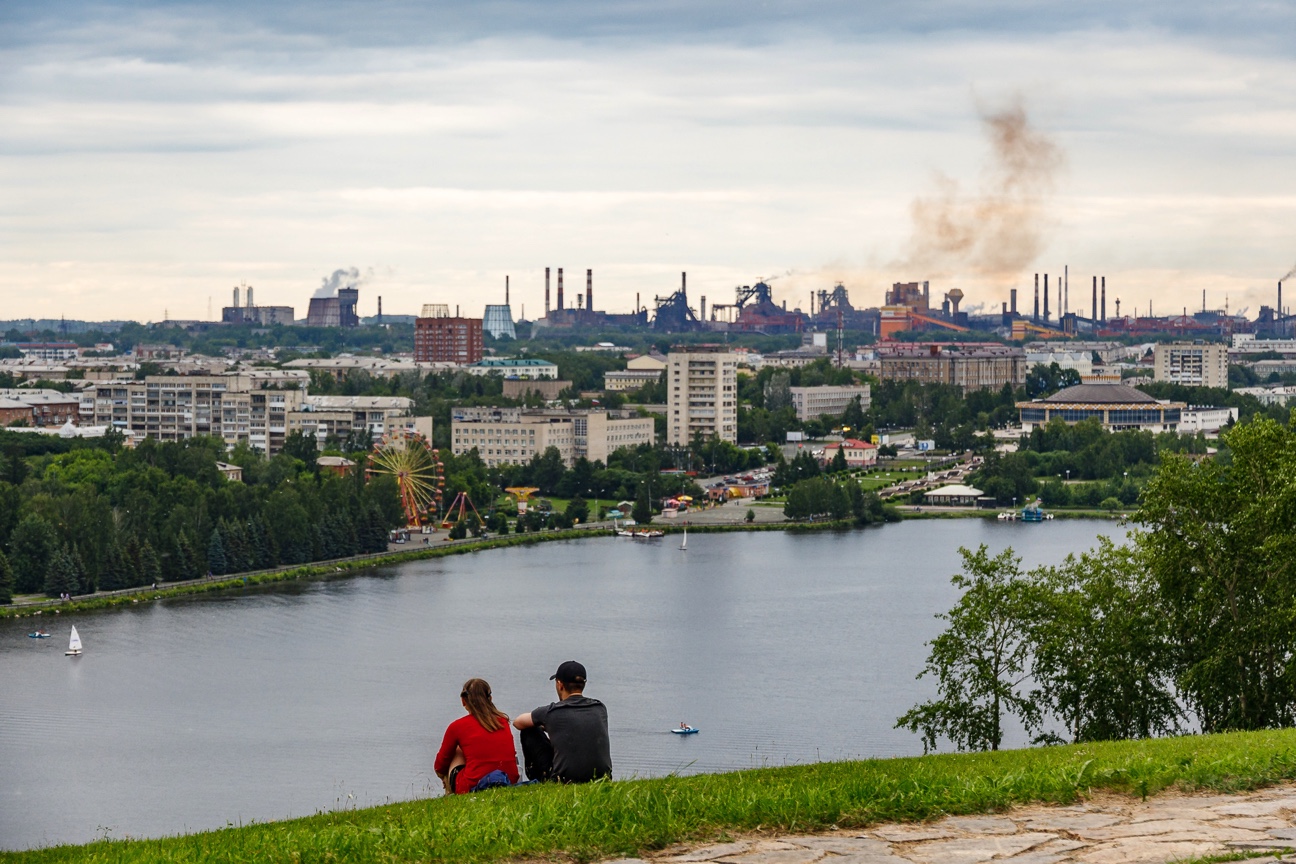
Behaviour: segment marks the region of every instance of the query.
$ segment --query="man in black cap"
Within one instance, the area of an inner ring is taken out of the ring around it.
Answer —
[[[518,716],[512,723],[519,730],[527,778],[531,780],[551,780],[568,783],[583,783],[611,775],[610,741],[606,708],[600,701],[583,696],[586,679],[586,668],[575,660],[563,662],[550,680],[554,680],[559,701]]]

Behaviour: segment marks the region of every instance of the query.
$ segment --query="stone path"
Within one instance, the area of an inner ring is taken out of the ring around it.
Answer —
[[[1275,853],[1255,860],[1296,862],[1296,854],[1284,854],[1296,847],[1296,786],[1283,786],[1244,795],[1185,796],[1166,793],[1145,801],[1110,795],[1072,806],[1028,806],[1000,815],[950,817],[927,823],[883,824],[864,830],[843,830],[822,834],[754,838],[700,847],[672,847],[645,859],[623,859],[619,864],[702,864],[811,864],[976,864],[1001,861],[1016,864],[1159,864],[1227,853],[1270,851]]]

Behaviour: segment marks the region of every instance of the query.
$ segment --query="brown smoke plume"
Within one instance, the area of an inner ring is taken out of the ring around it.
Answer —
[[[1285,281],[1291,278],[1296,275],[1296,266],[1293,266],[1286,274],[1281,277],[1278,281]]]
[[[1065,160],[1063,152],[1048,136],[1030,126],[1024,107],[1018,102],[1003,111],[981,114],[992,155],[982,171],[982,190],[976,195],[964,195],[956,180],[938,173],[936,194],[916,198],[912,205],[913,232],[904,265],[913,278],[948,277],[977,278],[995,284],[1010,284],[1040,255],[1051,223],[1046,205]]]

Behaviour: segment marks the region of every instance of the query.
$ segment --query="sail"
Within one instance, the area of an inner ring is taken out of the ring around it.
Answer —
[[[72,651],[80,651],[82,648],[81,640],[74,624],[71,631],[69,650]]]

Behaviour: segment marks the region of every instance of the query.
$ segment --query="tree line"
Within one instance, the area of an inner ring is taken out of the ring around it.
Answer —
[[[80,438],[73,447],[55,438],[4,434],[0,478],[0,554],[5,558],[0,596],[7,603],[13,593],[76,594],[245,571],[385,550],[388,530],[404,522],[395,484],[389,477],[365,481],[363,457],[347,476],[338,476],[284,452],[268,460],[245,447],[228,454],[219,439],[195,438],[173,443],[147,439],[131,450],[112,439],[91,444]],[[244,465],[244,482],[227,480],[217,467],[217,461],[238,460]]]
[[[1290,504],[1296,495],[1296,432],[1272,419],[1259,418],[1224,434],[1229,457],[1199,460],[1168,454],[1143,490],[1137,522],[1142,526],[1123,547],[1101,538],[1097,548],[1057,566],[1024,571],[1011,549],[993,557],[985,548],[962,550],[963,572],[952,578],[962,597],[945,616],[946,629],[929,643],[930,653],[920,675],[935,678],[938,695],[898,717],[897,725],[921,734],[927,749],[947,740],[959,749],[994,750],[1002,744],[1006,719],[1015,718],[1039,744],[1147,737],[1196,729],[1205,732],[1285,727],[1296,721],[1296,538]]]

